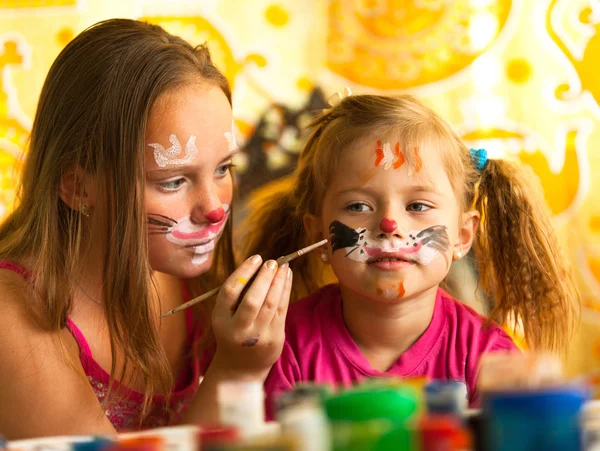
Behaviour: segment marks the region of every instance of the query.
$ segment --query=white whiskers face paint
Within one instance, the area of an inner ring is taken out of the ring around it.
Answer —
[[[365,228],[353,229],[338,221],[333,221],[330,225],[330,241],[333,251],[340,250],[345,251],[345,256],[355,261],[366,263],[374,261],[380,258],[394,258],[414,262],[421,265],[430,264],[436,257],[448,251],[450,244],[445,226],[438,225],[430,227],[421,231],[409,231],[404,239],[397,237],[380,237],[380,231],[373,232]]]
[[[228,143],[228,148],[229,152],[233,152],[239,149],[239,148],[236,141],[235,128],[234,122],[232,120],[232,128],[230,132],[225,132],[224,136]]]
[[[191,135],[185,147],[185,153],[183,157],[178,158],[182,151],[181,146],[177,137],[175,134],[170,134],[169,139],[172,146],[166,149],[160,143],[151,143],[148,145],[154,149],[154,158],[159,167],[165,167],[168,165],[180,165],[190,163],[198,154],[198,150],[195,144],[196,139],[195,135]]]
[[[189,216],[175,220],[165,216],[152,213],[148,214],[148,229],[150,235],[164,235],[168,241],[185,248],[193,248],[194,252],[192,259],[192,264],[199,265],[203,263],[207,260],[210,253],[215,248],[216,242],[222,233],[228,219],[229,211],[229,204],[223,204],[222,207],[224,213],[219,222],[198,224],[194,223]]]

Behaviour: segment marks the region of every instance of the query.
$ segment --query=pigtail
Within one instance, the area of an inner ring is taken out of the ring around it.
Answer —
[[[550,221],[550,215],[543,198],[540,184],[522,168],[507,160],[489,160],[483,168],[476,192],[475,207],[482,215],[480,230],[475,244],[482,287],[493,302],[494,306],[491,317],[501,324],[522,324],[526,341],[531,348],[562,352],[566,350],[573,331],[580,305],[580,300],[573,275],[561,250]]]

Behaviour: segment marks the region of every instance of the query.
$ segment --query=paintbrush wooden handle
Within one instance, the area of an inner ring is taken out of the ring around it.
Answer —
[[[218,287],[185,303],[180,305],[177,307],[165,313],[160,316],[161,319],[176,313],[180,311],[188,308],[196,304],[204,301],[216,295],[220,291],[221,287]]]
[[[216,295],[220,291],[221,287],[218,287],[179,306],[165,313],[160,316],[161,319],[186,309],[200,302],[202,302]],[[325,239],[321,241],[292,253],[285,256],[279,257],[276,261],[278,267],[293,260],[298,257],[303,255],[326,244],[329,240]],[[250,278],[243,288],[236,304],[235,308],[236,310],[249,288],[252,284],[261,269],[259,267],[254,275]]]

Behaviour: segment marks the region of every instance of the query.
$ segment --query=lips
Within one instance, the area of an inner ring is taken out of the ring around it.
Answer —
[[[404,248],[393,251],[385,251],[380,248],[365,246],[364,249],[368,256],[367,263],[372,263],[380,261],[397,261],[414,262],[416,255],[422,247],[421,243],[417,243],[419,245],[408,248]]]
[[[228,218],[227,214],[220,222],[202,227],[201,229],[189,232],[187,232],[180,230],[173,230],[171,234],[174,238],[185,241],[192,240],[197,241],[196,245],[197,244],[202,244],[202,241],[210,240],[210,237],[216,235],[220,232]]]

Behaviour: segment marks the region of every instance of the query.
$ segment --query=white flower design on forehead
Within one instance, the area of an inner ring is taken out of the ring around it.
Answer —
[[[189,163],[198,155],[198,150],[195,144],[196,139],[195,135],[191,135],[185,147],[185,155],[181,158],[177,158],[181,153],[181,146],[177,137],[175,134],[170,134],[169,139],[172,146],[166,149],[160,143],[151,143],[148,145],[154,149],[154,158],[159,167],[164,167],[168,165],[180,165]]]
[[[232,126],[231,131],[225,132],[224,135],[228,143],[228,148],[229,152],[233,152],[239,149],[239,148],[236,141],[235,129],[235,125],[233,119],[232,122]]]

